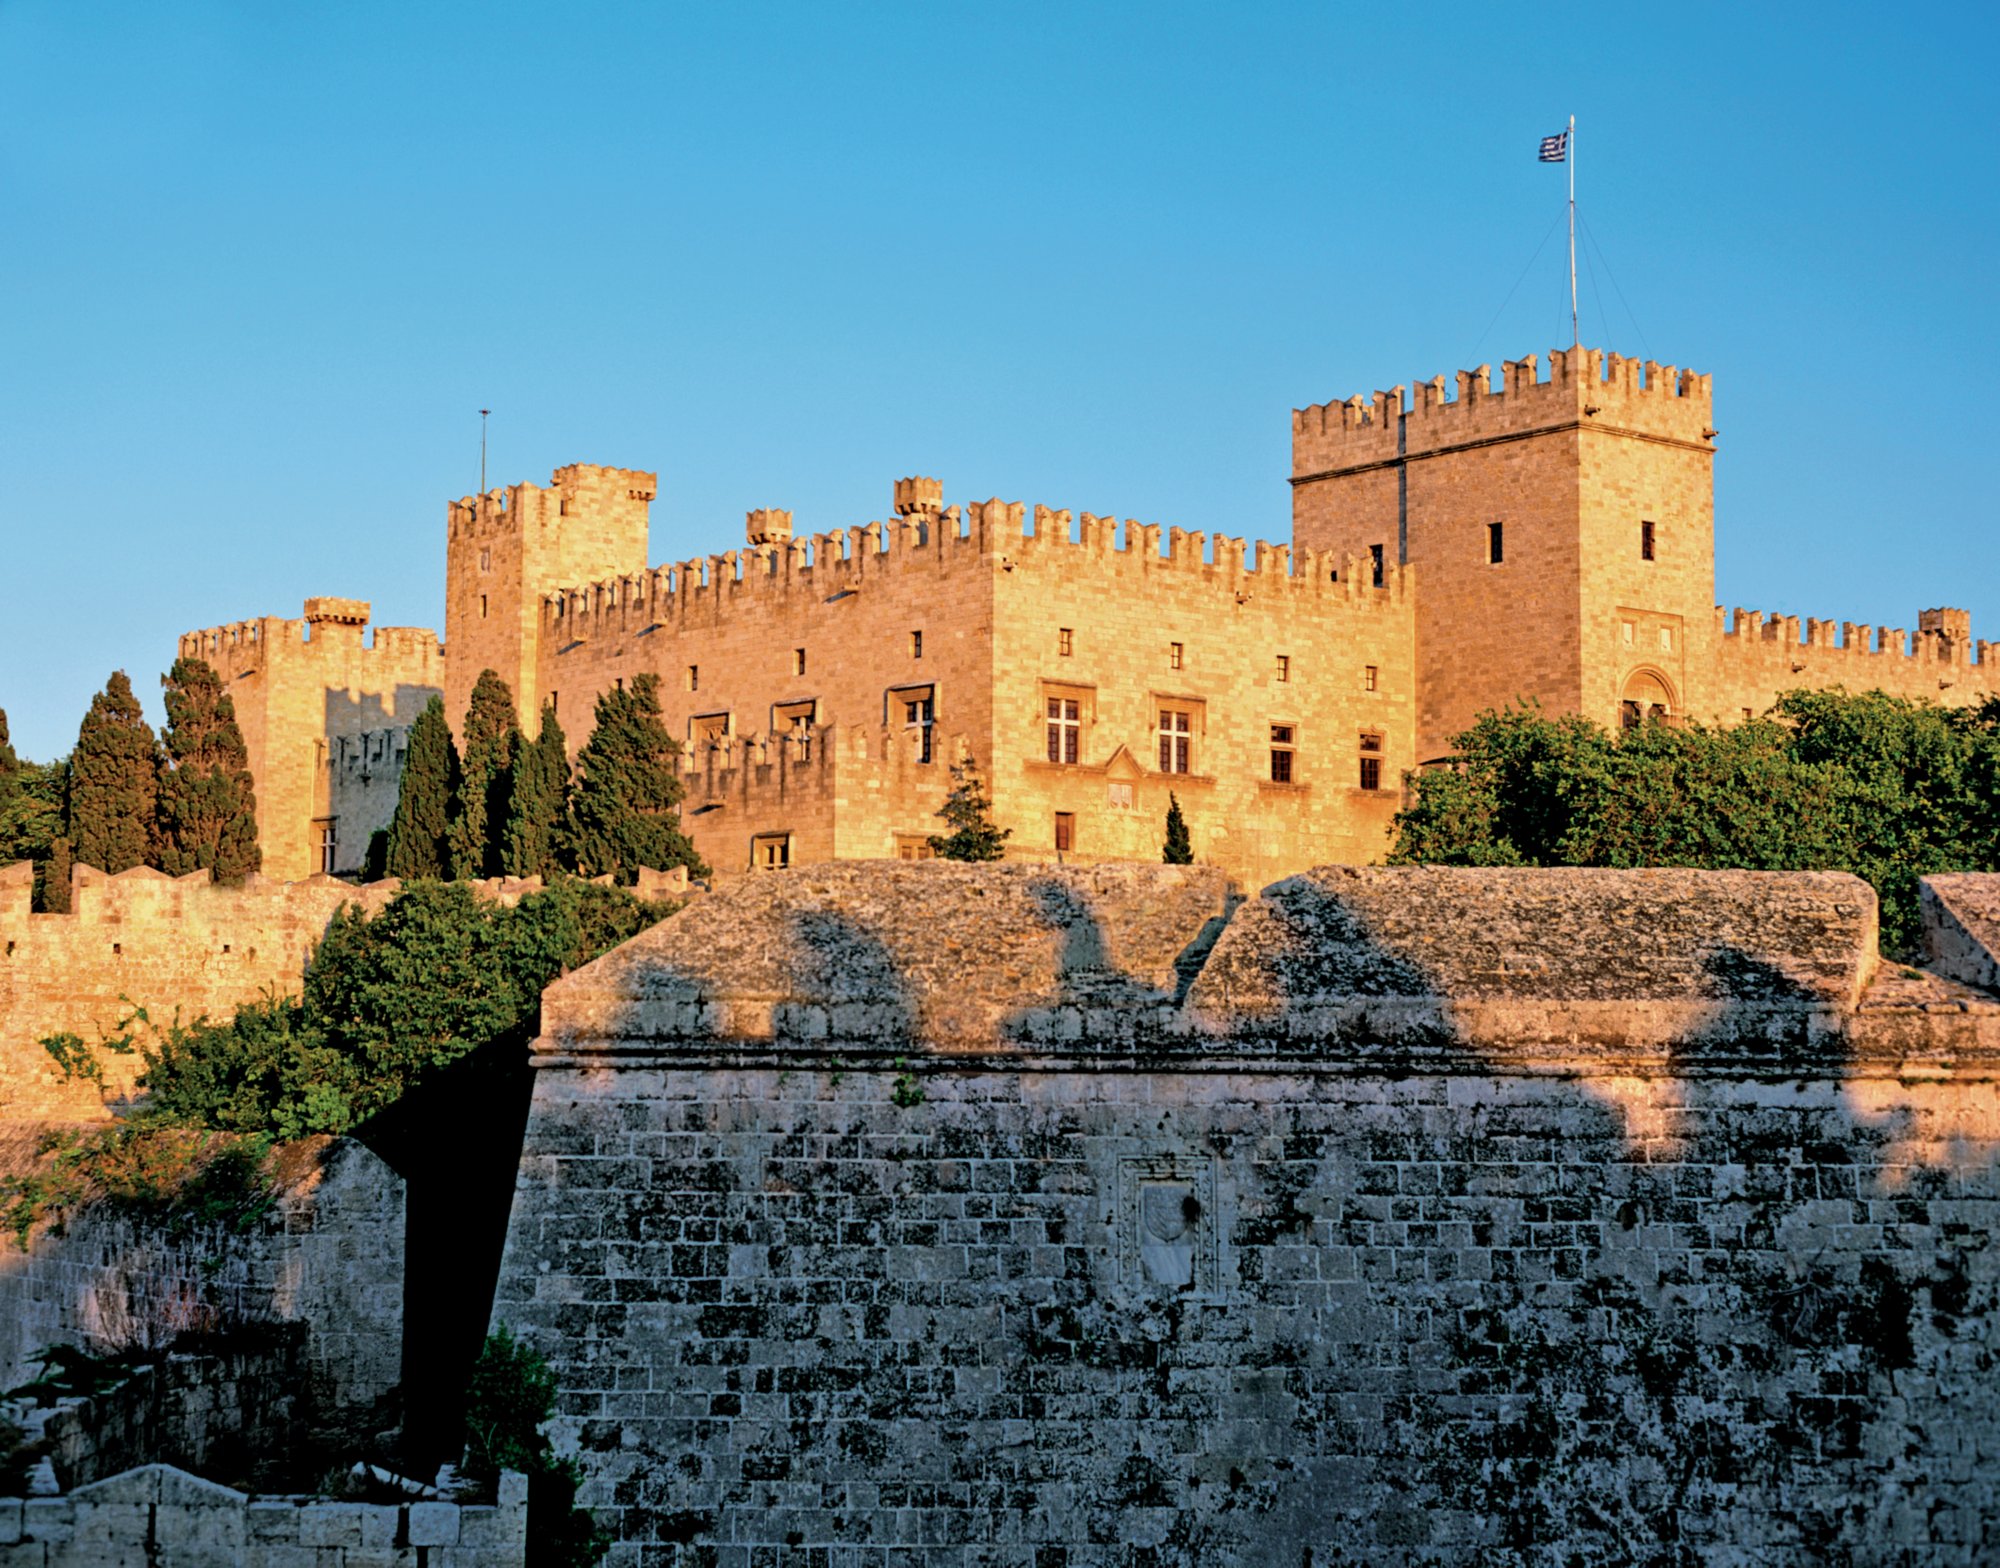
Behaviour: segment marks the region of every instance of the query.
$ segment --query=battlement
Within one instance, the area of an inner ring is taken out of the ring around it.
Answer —
[[[1713,440],[1712,377],[1599,349],[1553,349],[1545,379],[1534,354],[1503,364],[1503,387],[1495,390],[1489,364],[1457,373],[1451,388],[1442,374],[1416,384],[1406,404],[1404,386],[1297,409],[1292,416],[1294,482],[1467,444],[1587,425],[1613,432],[1671,440],[1709,449]]]
[[[751,546],[781,546],[789,542],[793,533],[792,511],[772,508],[757,508],[746,513],[746,542]]]
[[[1797,616],[1716,607],[1715,626],[1720,647],[1727,653],[1792,660],[1790,673],[1806,674],[1809,656],[1818,656],[1812,668],[1822,671],[1825,655],[1975,669],[1991,678],[2000,677],[2000,643],[1972,639],[1969,612],[1950,609],[1920,611],[1918,632],[1913,639],[1906,629]]]
[[[822,533],[810,533],[554,590],[542,596],[540,631],[551,647],[562,648],[595,638],[638,635],[698,614],[705,622],[745,605],[793,593],[829,599],[906,571],[1124,571],[1206,584],[1242,605],[1261,593],[1307,594],[1360,607],[1406,605],[1414,592],[1414,568],[1389,564],[1381,589],[1371,585],[1372,563],[1347,556],[1127,520],[1035,506],[993,499]]]
[[[657,472],[589,464],[575,463],[555,469],[548,488],[526,481],[448,502],[448,531],[451,537],[552,521],[592,511],[648,505],[658,496]]]
[[[177,639],[177,656],[203,659],[227,679],[266,667],[273,658],[307,661],[331,656],[334,649],[343,657],[357,650],[398,660],[437,658],[442,648],[433,629],[412,627],[375,627],[371,638],[364,637],[371,609],[367,600],[317,596],[305,599],[301,618],[258,617],[184,633]]]
[[[935,515],[941,512],[943,507],[943,491],[941,481],[933,477],[914,476],[896,480],[893,489],[893,509],[898,516]]]

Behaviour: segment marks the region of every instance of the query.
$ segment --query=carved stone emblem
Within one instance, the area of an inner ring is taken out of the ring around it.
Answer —
[[[1207,1158],[1196,1155],[1126,1159],[1120,1162],[1120,1232],[1127,1275],[1133,1284],[1155,1291],[1213,1291],[1216,1272],[1213,1166]]]

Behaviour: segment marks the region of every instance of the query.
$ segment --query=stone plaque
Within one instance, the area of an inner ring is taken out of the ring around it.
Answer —
[[[1175,1156],[1169,1155],[1120,1160],[1119,1231],[1126,1277],[1133,1286],[1154,1291],[1209,1293],[1216,1288],[1216,1243],[1215,1180],[1212,1160],[1202,1155]]]

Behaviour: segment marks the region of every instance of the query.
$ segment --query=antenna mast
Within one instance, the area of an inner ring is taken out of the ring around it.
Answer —
[[[1572,312],[1572,332],[1573,346],[1580,346],[1580,334],[1578,328],[1576,256],[1575,149],[1575,118],[1573,114],[1569,119],[1567,144],[1569,184],[1568,216],[1569,222],[1569,265]]]
[[[486,491],[487,471],[487,420],[490,410],[482,407],[479,411],[481,419],[480,468],[480,480],[479,493],[483,495]],[[1574,271],[1574,255],[1573,222],[1572,218],[1572,274]]]

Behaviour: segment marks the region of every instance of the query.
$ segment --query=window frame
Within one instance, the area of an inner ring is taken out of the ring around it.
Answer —
[[[1165,701],[1156,701],[1154,709],[1155,760],[1159,763],[1158,773],[1171,776],[1190,776],[1194,771],[1195,710],[1192,705],[1173,705]],[[1179,721],[1178,725],[1170,725],[1170,719]]]
[[[1298,725],[1288,721],[1269,721],[1267,726],[1268,746],[1268,782],[1289,786],[1298,782],[1297,775]]]

